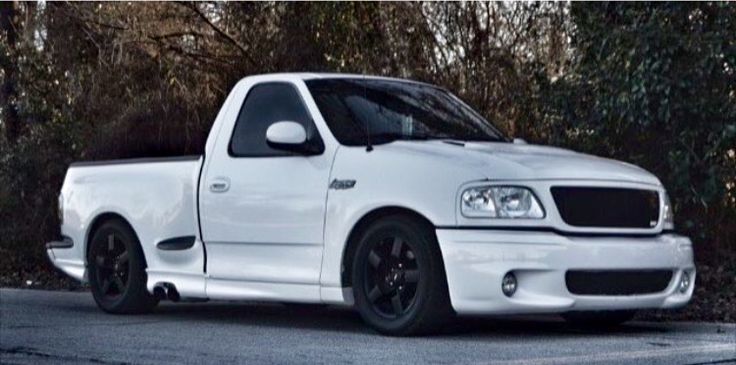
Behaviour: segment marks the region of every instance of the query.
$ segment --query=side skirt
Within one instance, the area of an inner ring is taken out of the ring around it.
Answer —
[[[320,292],[320,286],[313,284],[299,284],[245,281],[235,280],[208,278],[206,290],[208,298],[218,300],[247,300],[288,302],[313,303],[321,303]]]
[[[236,280],[230,279],[220,279],[209,277],[205,274],[196,274],[156,270],[149,270],[146,271],[148,276],[147,288],[149,292],[153,293],[155,287],[163,285],[173,285],[183,300],[192,299],[260,301],[307,303],[324,303],[349,306],[353,304],[351,288],[323,287],[317,284],[287,283],[280,283]]]

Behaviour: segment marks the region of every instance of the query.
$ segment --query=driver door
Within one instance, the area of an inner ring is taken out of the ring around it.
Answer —
[[[281,121],[294,121],[305,127],[308,140],[323,145],[318,131],[296,85],[289,82],[268,82],[255,84],[248,91],[226,147],[219,145],[202,178],[201,203],[201,223],[207,251],[207,273],[210,278],[259,284],[259,288],[269,284],[319,285],[323,244],[323,232],[327,189],[333,154],[323,152],[308,156],[272,148],[266,143],[266,131],[273,123]],[[224,134],[217,142],[224,145],[224,139]]]

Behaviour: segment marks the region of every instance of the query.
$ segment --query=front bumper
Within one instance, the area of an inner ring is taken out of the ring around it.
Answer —
[[[687,304],[693,293],[695,278],[692,246],[689,238],[673,234],[664,234],[652,237],[595,237],[565,236],[551,232],[486,230],[482,229],[438,229],[437,234],[444,261],[452,306],[458,314],[501,314],[556,313],[587,310],[613,310],[655,308],[676,308]],[[605,295],[575,295],[570,293],[566,287],[565,275],[567,270],[628,270],[667,269],[673,272],[672,280],[664,291],[650,294],[609,296]],[[512,271],[518,280],[518,288],[510,298],[501,292],[502,277]],[[690,275],[690,285],[683,294],[677,288],[684,271]]]

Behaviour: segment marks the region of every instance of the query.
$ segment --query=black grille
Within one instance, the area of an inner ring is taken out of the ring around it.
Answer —
[[[566,284],[569,292],[578,295],[625,295],[648,294],[661,292],[665,290],[669,284],[672,277],[672,270],[628,270],[594,271],[572,270],[566,273]]]
[[[592,227],[641,228],[652,228],[657,224],[659,217],[659,197],[657,192],[653,190],[647,190],[615,188],[581,187],[552,187],[551,191],[558,210],[563,220],[571,226]]]

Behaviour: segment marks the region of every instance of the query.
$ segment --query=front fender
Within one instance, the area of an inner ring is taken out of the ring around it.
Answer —
[[[350,233],[361,218],[373,211],[386,207],[403,208],[418,213],[437,226],[454,225],[456,221],[456,195],[458,187],[468,181],[484,178],[480,169],[469,169],[467,165],[442,155],[428,155],[424,153],[415,153],[405,146],[391,144],[378,146],[370,153],[363,147],[341,147],[337,152],[330,180],[355,179],[354,187],[345,189],[329,189],[327,196],[327,204],[325,224],[323,262],[320,282],[323,288],[341,288],[343,284],[341,280],[344,253]]]

